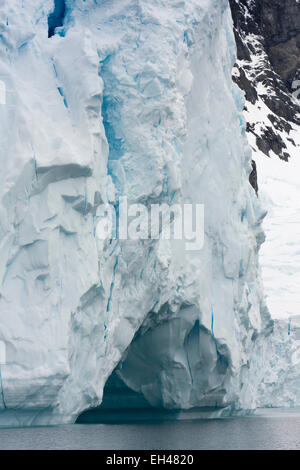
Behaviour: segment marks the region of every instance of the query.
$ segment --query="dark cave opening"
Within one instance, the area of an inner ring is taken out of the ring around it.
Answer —
[[[156,416],[160,419],[162,410],[152,407],[147,401],[141,393],[138,393],[129,388],[118,376],[115,370],[106,382],[103,393],[103,401],[99,407],[90,409],[83,412],[77,419],[76,423],[82,424],[95,423],[115,423],[130,422],[145,421],[152,419]]]
[[[51,38],[55,33],[55,28],[63,26],[66,12],[66,0],[54,0],[54,11],[49,15],[48,20],[48,38]]]

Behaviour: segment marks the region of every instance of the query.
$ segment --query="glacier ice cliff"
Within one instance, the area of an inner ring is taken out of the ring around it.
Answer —
[[[300,379],[299,369],[300,359],[300,317],[296,315],[292,317],[284,319],[277,319],[274,323],[274,333],[268,337],[267,341],[264,343],[261,351],[263,360],[263,375],[260,371],[261,377],[261,382],[258,389],[259,403],[260,407],[272,408],[280,407],[284,408],[291,407],[300,407],[299,393]]]
[[[48,19],[55,12],[53,0],[28,0],[23,2],[0,2],[1,22],[0,51],[1,79],[6,85],[6,105],[1,105],[0,266],[0,339],[6,346],[6,364],[1,365],[0,424],[41,424],[73,422],[82,411],[100,404],[105,383],[114,370],[126,385],[143,396],[153,406],[169,408],[214,407],[226,410],[255,408],[257,401],[258,381],[249,379],[252,363],[257,363],[257,345],[272,330],[272,322],[263,299],[258,262],[258,251],[263,238],[261,223],[265,214],[248,180],[251,169],[251,152],[246,139],[242,94],[230,77],[237,54],[228,0],[66,0],[64,13],[48,38]],[[108,202],[116,206],[121,195],[131,202],[200,203],[205,204],[205,244],[200,252],[186,252],[179,242],[161,240],[99,240],[96,235],[99,205]]]

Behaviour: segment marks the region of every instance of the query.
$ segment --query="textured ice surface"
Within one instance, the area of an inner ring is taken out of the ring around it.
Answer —
[[[300,386],[300,376],[299,372],[300,358],[300,315],[285,319],[278,319],[275,323],[274,330],[274,334],[269,337],[264,346],[264,355],[265,360],[263,377],[259,388],[260,402],[261,407],[300,407],[300,396],[299,392]]]
[[[251,153],[244,134],[243,97],[230,78],[236,50],[227,0],[147,0],[68,0],[63,24],[48,39],[48,17],[54,8],[53,1],[29,0],[0,2],[1,22],[0,54],[2,80],[7,84],[7,106],[1,106],[0,265],[0,340],[5,342],[7,361],[1,368],[0,422],[8,424],[34,424],[72,422],[83,409],[100,405],[104,384],[116,366],[123,381],[154,405],[175,408],[202,406],[249,408],[255,407],[257,383],[246,381],[251,362],[256,359],[255,344],[272,324],[262,299],[258,268],[258,247],[262,240],[260,224],[264,214],[248,181]],[[100,241],[96,239],[97,208],[101,202],[116,203],[119,195],[125,195],[133,202],[196,202],[205,204],[205,243],[202,251],[194,253],[184,252],[183,245],[166,241]]]

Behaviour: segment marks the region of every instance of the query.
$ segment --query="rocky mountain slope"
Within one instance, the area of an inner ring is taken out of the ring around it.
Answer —
[[[264,0],[260,1],[246,0],[230,0],[237,46],[237,53],[238,59],[234,72],[234,80],[245,93],[246,100],[245,111],[247,122],[247,132],[252,147],[256,152],[260,151],[269,156],[276,155],[284,160],[288,160],[298,144],[295,140],[294,131],[300,124],[300,104],[297,98],[300,85],[296,83],[299,77],[300,69],[300,3],[295,0]]]
[[[261,406],[295,406],[300,404],[299,383],[300,352],[299,327],[300,297],[299,293],[300,279],[300,254],[299,250],[300,228],[299,216],[300,212],[300,98],[300,3],[296,0],[230,0],[237,48],[238,60],[234,69],[234,79],[245,94],[246,100],[244,112],[247,123],[247,136],[252,148],[255,170],[252,174],[251,184],[255,187],[268,212],[263,224],[266,238],[260,253],[260,259],[267,302],[272,316],[275,320],[274,333],[262,347],[261,352],[265,371],[261,378]]]

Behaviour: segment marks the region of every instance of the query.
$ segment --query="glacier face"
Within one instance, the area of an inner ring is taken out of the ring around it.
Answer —
[[[264,303],[259,279],[258,249],[263,237],[260,226],[264,213],[248,181],[251,165],[251,154],[246,139],[242,95],[230,78],[236,50],[227,0],[161,1],[126,0],[100,1],[67,0],[64,22],[48,39],[48,18],[54,10],[53,1],[29,0],[22,6],[14,0],[1,3],[1,79],[6,85],[6,105],[1,107],[1,176],[0,339],[6,346],[6,364],[1,366],[0,424],[40,424],[73,422],[81,411],[101,404],[103,386],[116,366],[118,375],[133,390],[141,392],[152,405],[174,408],[201,406],[252,408],[256,405],[257,382],[247,380],[252,361],[257,361],[256,344],[273,326]],[[102,202],[116,205],[121,194],[131,202],[200,203],[205,204],[205,242],[202,250],[194,253],[185,252],[182,244],[163,240],[130,241],[97,239],[98,208]]]
[[[285,319],[281,318],[276,320],[274,326],[274,334],[269,336],[262,349],[262,356],[264,360],[263,368],[264,372],[261,378],[261,382],[258,389],[259,403],[259,407],[300,407],[299,393],[300,379],[299,371],[300,357],[300,317],[296,315]]]

